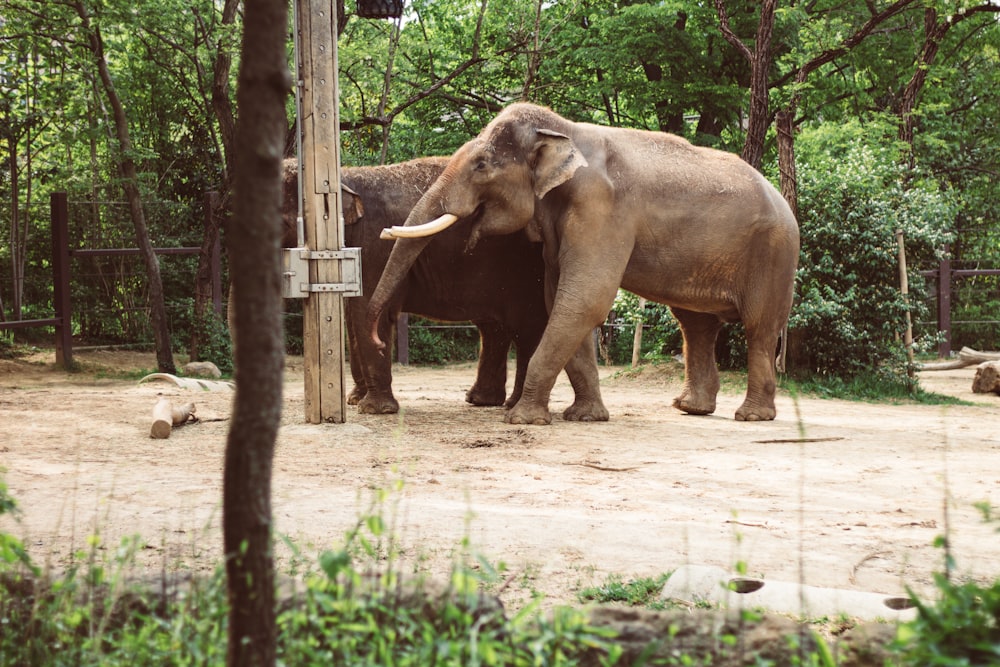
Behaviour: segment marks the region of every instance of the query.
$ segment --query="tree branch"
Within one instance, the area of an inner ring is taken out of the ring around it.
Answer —
[[[753,54],[749,48],[739,39],[731,29],[728,14],[725,7],[724,0],[713,0],[720,20],[720,29],[725,39],[735,48],[740,52],[747,61],[753,61]]]

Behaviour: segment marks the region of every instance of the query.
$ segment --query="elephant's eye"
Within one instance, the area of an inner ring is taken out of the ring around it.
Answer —
[[[474,171],[481,173],[486,171],[488,166],[487,161],[481,158],[475,163]]]

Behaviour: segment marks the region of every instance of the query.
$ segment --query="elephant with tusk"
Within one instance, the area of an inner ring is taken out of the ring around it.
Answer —
[[[591,330],[607,316],[619,287],[671,307],[684,337],[685,381],[674,407],[691,414],[714,413],[719,384],[714,345],[724,322],[743,321],[748,345],[748,390],[734,417],[738,420],[772,420],[775,416],[775,349],[791,308],[799,248],[799,227],[787,203],[763,176],[735,155],[697,146],[670,134],[571,122],[545,107],[519,102],[508,107],[452,156],[443,173],[414,206],[403,226],[386,232],[397,239],[369,306],[370,326],[379,316],[433,236],[409,236],[434,231],[423,223],[433,218],[471,227],[467,248],[486,237],[523,232],[544,245],[545,296],[550,318],[538,347],[530,361],[521,398],[505,415],[509,423],[550,424],[549,396],[560,369],[577,366],[577,401],[563,417],[586,420],[588,411],[603,409],[595,370],[589,373],[581,357]]]

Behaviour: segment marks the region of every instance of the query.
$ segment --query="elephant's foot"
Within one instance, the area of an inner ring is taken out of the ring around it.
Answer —
[[[505,414],[505,422],[511,424],[546,425],[551,424],[552,418],[551,414],[545,405],[526,404],[522,401],[520,401]]]
[[[347,397],[347,405],[358,405],[360,401],[364,398],[367,393],[367,390],[360,386],[355,384],[353,388]]]
[[[584,400],[578,399],[563,412],[563,419],[567,421],[596,422],[609,420],[609,413],[602,401],[599,399]]]
[[[673,400],[673,407],[688,414],[697,415],[706,415],[714,413],[716,406],[716,402],[715,398],[697,397],[686,388],[681,394]]]
[[[773,405],[768,406],[746,400],[738,409],[735,414],[735,421],[767,421],[775,419],[776,411]]]
[[[498,406],[505,405],[505,388],[494,389],[486,389],[482,388],[477,384],[468,390],[465,398],[466,402],[476,406]]]
[[[359,413],[364,414],[396,414],[399,410],[399,405],[395,398],[390,394],[377,395],[375,392],[368,392],[357,404]]]

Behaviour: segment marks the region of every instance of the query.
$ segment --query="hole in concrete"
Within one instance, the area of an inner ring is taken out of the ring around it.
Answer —
[[[882,600],[884,605],[893,610],[903,610],[915,607],[915,605],[911,599],[904,597],[889,597]]]
[[[741,594],[746,594],[754,592],[760,589],[764,586],[764,581],[758,579],[746,578],[734,578],[729,580],[728,585],[729,590]]]

